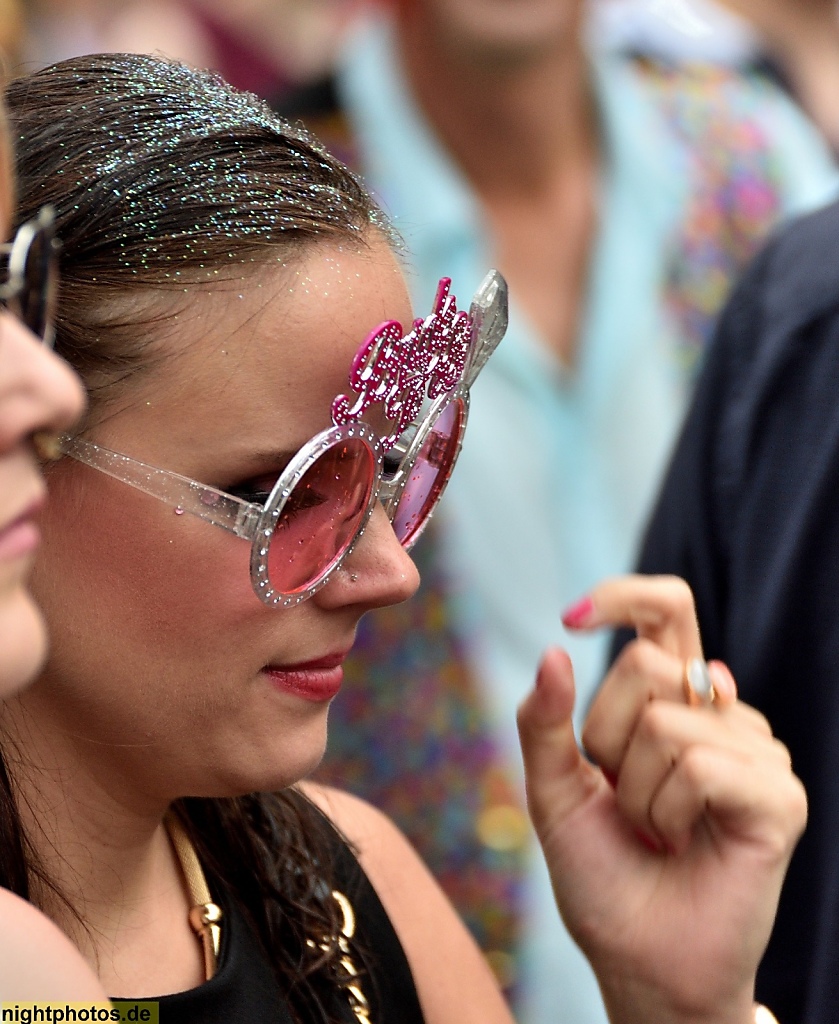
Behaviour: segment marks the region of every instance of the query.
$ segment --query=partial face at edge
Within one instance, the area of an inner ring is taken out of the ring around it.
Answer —
[[[248,570],[249,543],[68,459],[53,472],[54,494],[47,516],[45,548],[35,568],[36,591],[46,610],[54,649],[42,680],[24,699],[40,728],[83,737],[80,745],[128,789],[139,787],[165,802],[181,795],[224,795],[287,785],[311,770],[323,754],[328,701],[299,695],[301,676],[289,667],[344,655],[352,645],[359,616],[372,607],[405,599],[416,588],[416,573],[379,507],[343,571],[306,603],[285,612],[264,606],[253,593]],[[99,421],[89,439],[157,466],[242,495],[271,485],[288,455],[329,424],[332,398],[346,389],[350,360],[370,329],[389,317],[408,325],[412,314],[402,274],[387,244],[376,237],[368,250],[315,249],[296,266],[269,268],[211,296],[197,288],[167,358],[143,379],[122,407]]]
[[[46,653],[46,635],[43,621],[29,591],[28,581],[38,537],[36,513],[46,494],[30,441],[32,433],[41,429],[55,429],[69,426],[81,412],[83,399],[80,384],[64,364],[31,335],[15,317],[0,307],[0,699],[7,697],[32,680]],[[0,109],[0,238],[8,239],[14,198],[10,154],[10,142]]]

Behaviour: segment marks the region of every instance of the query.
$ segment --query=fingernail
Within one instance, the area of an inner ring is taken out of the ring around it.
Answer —
[[[727,705],[735,703],[737,699],[737,685],[731,672],[726,664],[718,660],[708,661],[708,670],[711,676],[718,701],[722,704]]]
[[[561,620],[564,626],[571,629],[576,629],[585,627],[589,622],[593,616],[594,610],[594,603],[590,596],[586,596],[568,608],[562,615]]]

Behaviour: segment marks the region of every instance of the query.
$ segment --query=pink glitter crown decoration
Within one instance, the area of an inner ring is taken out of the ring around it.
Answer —
[[[463,380],[474,336],[472,316],[457,309],[455,296],[450,294],[451,279],[441,278],[431,313],[424,319],[415,320],[411,331],[404,336],[398,321],[386,321],[371,332],[356,354],[350,369],[349,383],[356,395],[353,401],[345,395],[338,395],[332,403],[332,418],[335,426],[359,421],[372,405],[382,402],[387,419],[393,423],[392,432],[380,440],[385,449],[390,449],[405,430],[418,416],[425,398],[433,400],[454,390]]]

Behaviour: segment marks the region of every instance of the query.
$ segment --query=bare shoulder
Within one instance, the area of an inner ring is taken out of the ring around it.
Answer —
[[[429,1024],[511,1024],[511,1016],[486,961],[449,902],[407,839],[386,816],[364,801],[340,791],[307,783],[300,787],[357,849],[360,862],[383,904],[403,945],[413,973],[424,1015]]]
[[[0,889],[0,1001],[106,1002],[107,998],[93,971],[70,940],[46,917],[31,905],[5,889]]]

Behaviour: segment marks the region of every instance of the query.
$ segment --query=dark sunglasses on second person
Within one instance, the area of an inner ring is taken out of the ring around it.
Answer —
[[[35,217],[21,224],[11,242],[0,245],[0,252],[5,258],[5,278],[0,285],[0,303],[21,320],[25,326],[51,348],[54,340],[54,317],[58,286],[58,254],[60,246],[55,236],[55,218],[53,208],[45,205]]]

